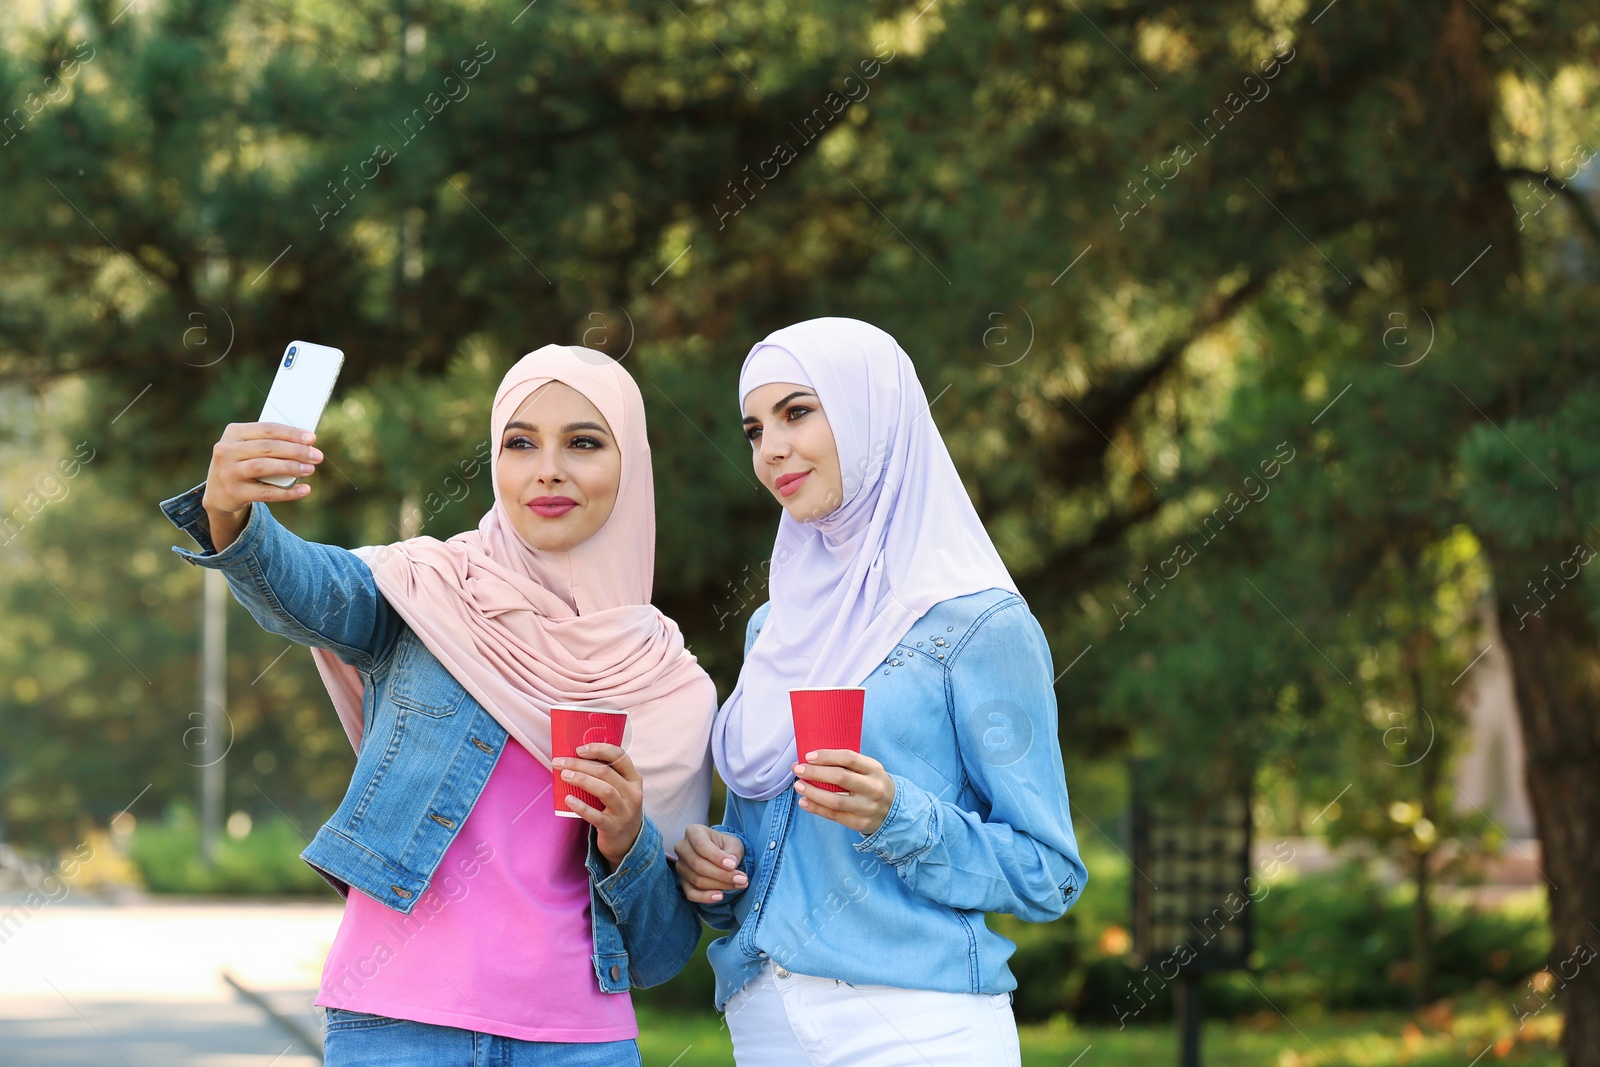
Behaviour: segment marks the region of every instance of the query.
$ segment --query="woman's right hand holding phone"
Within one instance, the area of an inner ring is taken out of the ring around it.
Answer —
[[[748,878],[739,868],[744,856],[744,843],[737,837],[700,824],[688,826],[684,838],[675,847],[677,858],[677,874],[685,896],[692,902],[706,904],[721,902],[724,893],[747,888]]]
[[[310,486],[302,482],[284,488],[257,480],[270,476],[309,477],[324,457],[321,451],[312,446],[316,434],[281,423],[230,423],[214,448],[202,502],[208,517],[213,544],[219,553],[234,541],[248,521],[250,505],[257,501],[275,503],[300,499],[309,494]]]

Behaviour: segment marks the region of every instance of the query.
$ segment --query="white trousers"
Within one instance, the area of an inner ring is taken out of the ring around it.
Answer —
[[[738,1067],[1021,1067],[1019,1043],[1009,994],[990,995],[949,993],[850,983],[788,972],[768,961],[754,979],[730,999],[725,1009]]]

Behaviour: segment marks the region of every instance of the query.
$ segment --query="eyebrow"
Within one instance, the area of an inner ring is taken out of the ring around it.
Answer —
[[[603,425],[592,422],[578,422],[567,424],[561,428],[561,433],[571,433],[583,430],[594,431],[610,435],[610,431]],[[515,420],[507,423],[502,433],[513,430],[522,430],[535,433],[539,432],[538,426],[518,420]]]
[[[798,390],[786,396],[773,405],[771,411],[775,416],[789,403],[797,397],[807,396],[816,397],[816,394],[808,390]],[[760,421],[756,416],[746,416],[743,420],[744,424]]]

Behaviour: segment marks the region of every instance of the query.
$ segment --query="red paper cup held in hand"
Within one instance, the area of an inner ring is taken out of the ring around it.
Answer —
[[[824,749],[844,749],[860,752],[865,689],[857,687],[791,688],[790,695],[798,761],[803,763],[807,753]],[[841,786],[804,779],[811,787],[842,793],[847,791]]]
[[[559,705],[551,707],[552,758],[578,758],[577,749],[584,744],[603,743],[621,746],[626,723],[626,713],[615,709]],[[563,780],[561,770],[552,768],[554,813],[559,817],[582,818],[578,813],[567,806],[566,797],[573,796],[597,810],[604,810],[604,804],[592,794]]]

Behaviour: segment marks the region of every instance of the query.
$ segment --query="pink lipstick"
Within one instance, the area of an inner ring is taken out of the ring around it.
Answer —
[[[786,497],[796,493],[804,479],[808,477],[811,471],[800,472],[782,475],[775,480],[775,487],[780,494]]]
[[[570,498],[562,496],[544,496],[529,501],[527,505],[534,512],[545,518],[558,518],[566,514],[577,506],[576,502]]]

